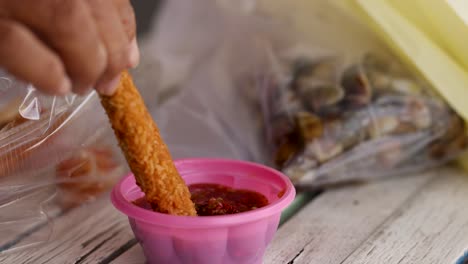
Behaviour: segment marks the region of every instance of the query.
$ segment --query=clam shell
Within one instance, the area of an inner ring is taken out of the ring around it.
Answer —
[[[314,112],[319,112],[324,111],[327,107],[332,106],[336,104],[341,101],[344,97],[344,93],[343,89],[339,86],[327,83],[317,83],[313,86],[309,86],[301,90],[300,94],[305,108],[310,110]]]
[[[402,161],[403,156],[403,152],[400,141],[397,140],[399,139],[394,139],[384,143],[380,148],[381,148],[377,155],[379,162],[386,168],[392,168]]]
[[[428,151],[430,157],[434,159],[442,159],[448,156],[451,156],[463,151],[468,147],[467,144],[468,142],[465,122],[456,114],[452,113],[449,118],[449,123],[445,128],[446,130],[442,137],[436,141],[431,144]]]
[[[392,81],[392,77],[382,72],[374,70],[368,70],[370,71],[366,71],[367,77],[372,88],[378,93],[384,92],[389,90],[391,89]]]
[[[303,179],[304,176],[309,175],[318,167],[318,162],[315,160],[307,156],[302,155],[294,159],[294,161],[283,169],[283,171],[286,175],[290,177],[293,182],[297,182]]]
[[[301,148],[300,144],[293,139],[292,139],[288,137],[285,140],[278,145],[275,153],[274,162],[277,166],[282,167],[284,166],[284,164],[291,160],[301,149]]]
[[[344,120],[340,119],[331,120],[324,123],[324,135],[327,139],[336,141],[345,149],[349,149],[363,141],[366,137],[366,127],[360,119],[355,116],[349,118]]]
[[[325,107],[333,105],[342,100],[344,96],[344,91],[338,82],[339,78],[339,67],[335,60],[325,59],[317,62],[303,62],[295,71],[291,86],[294,91],[296,91],[303,100],[305,107],[310,110],[316,112]]]
[[[368,128],[370,136],[375,139],[392,133],[399,127],[400,123],[398,119],[394,116],[380,116],[375,118],[370,122],[370,123]]]
[[[371,102],[372,96],[372,90],[368,79],[359,65],[352,65],[344,72],[341,80],[341,84],[344,90],[345,95],[343,100],[342,105],[346,108],[354,109],[363,107],[367,105]]]
[[[277,115],[270,120],[268,130],[269,138],[272,142],[273,144],[277,145],[284,141],[284,138],[289,136],[290,135],[295,133],[296,128],[293,120],[286,113],[282,113],[284,114]]]
[[[422,99],[414,97],[412,97],[407,101],[406,106],[404,113],[405,116],[409,117],[413,124],[419,129],[425,129],[431,126],[432,122],[431,110],[430,109],[426,103]]]
[[[363,115],[359,112],[358,114],[348,119],[343,122],[343,130],[342,128],[339,142],[343,145],[344,148],[348,149],[366,140],[367,136],[367,125],[370,121],[367,115]]]
[[[395,60],[381,56],[377,56],[374,54],[366,54],[361,61],[363,71],[367,77],[372,88],[377,94],[382,93],[392,93],[408,95],[421,95],[424,91],[423,85],[417,81],[415,77],[410,73],[411,71]]]
[[[337,59],[330,57],[315,60],[315,61],[304,58],[299,58],[296,62],[293,73],[294,85],[300,85],[302,81],[308,83],[308,80],[321,81],[330,82],[334,82],[338,80],[340,65]]]
[[[407,78],[393,78],[388,88],[397,93],[409,95],[421,95],[423,92],[423,87],[418,83],[414,80]]]
[[[319,163],[323,163],[337,156],[343,152],[343,146],[338,142],[332,140],[324,139],[319,139],[314,141],[306,143],[305,153],[310,156],[315,158]]]
[[[457,115],[454,113],[452,113],[449,118],[447,129],[444,135],[444,138],[449,139],[451,139],[456,137],[461,134],[466,134],[466,127],[465,123],[462,118],[461,118]]]
[[[311,113],[307,112],[299,112],[296,116],[297,123],[298,125],[299,131],[304,141],[310,141],[320,137],[323,135],[323,125],[321,119],[317,116]]]
[[[304,109],[303,103],[301,99],[295,92],[289,89],[286,89],[283,93],[279,99],[275,108],[276,111],[288,113],[288,114],[292,115],[295,113]]]
[[[276,149],[275,150],[274,158],[275,164],[281,167],[288,161],[297,153],[301,150],[302,146],[300,135],[298,133],[296,125],[291,117],[285,113],[277,116],[269,122],[269,128],[268,132],[269,140],[273,145]]]

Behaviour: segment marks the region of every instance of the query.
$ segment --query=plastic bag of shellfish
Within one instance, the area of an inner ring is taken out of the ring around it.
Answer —
[[[454,158],[466,149],[467,143],[466,130],[464,121],[420,79],[394,57],[368,53],[353,60],[344,60],[336,56],[309,57],[305,55],[297,56],[286,66],[281,78],[272,78],[269,85],[264,88],[263,105],[265,121],[265,129],[274,157],[275,165],[289,175],[297,186],[306,187],[316,187],[358,181],[363,181],[418,171],[439,165]]]
[[[385,44],[361,23],[346,14],[335,4],[341,1],[301,0],[283,1],[279,0],[239,1],[203,0],[193,3],[182,0],[172,0],[167,2],[155,24],[156,34],[145,46],[146,54],[151,54],[159,61],[161,69],[157,86],[170,94],[168,101],[151,110],[175,158],[202,156],[215,156],[255,161],[277,167],[291,177],[297,186],[312,187],[362,180],[369,180],[416,171],[439,165],[458,155],[465,147],[465,125],[446,103],[433,93],[430,87],[388,51]]]
[[[414,67],[405,64],[406,60],[394,54],[388,39],[382,38],[361,19],[361,13],[352,13],[348,5],[353,1],[330,1],[308,0],[280,1],[261,1],[271,18],[289,25],[294,36],[286,47],[281,49],[271,49],[268,62],[270,72],[264,75],[260,96],[264,121],[264,128],[274,165],[290,176],[296,186],[311,188],[357,181],[366,181],[423,170],[452,160],[465,151],[467,142],[465,122],[418,73]]]
[[[125,172],[124,164],[105,114],[94,92],[81,96],[52,97],[40,93],[33,86],[0,72],[0,213],[2,217],[0,221],[0,253],[40,244],[48,241],[53,229],[53,218],[74,207],[79,206],[103,194],[112,187]],[[30,230],[35,230],[34,235],[29,235]]]

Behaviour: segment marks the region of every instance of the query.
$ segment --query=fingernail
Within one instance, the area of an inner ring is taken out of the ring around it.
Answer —
[[[98,61],[106,62],[108,60],[108,56],[107,51],[105,47],[102,43],[100,43],[97,48],[97,57]]]
[[[86,94],[91,90],[91,86],[89,85],[85,85],[78,82],[74,82],[72,86],[72,89],[73,93],[78,94],[76,95],[82,96]]]
[[[120,76],[115,77],[117,78],[112,79],[112,80],[98,85],[97,90],[98,90],[100,94],[104,95],[109,96],[113,95],[117,88],[120,80]]]
[[[64,95],[70,93],[72,89],[72,85],[71,81],[68,77],[64,77],[59,87],[57,92],[62,95]]]
[[[129,49],[129,65],[127,65],[131,68],[134,68],[138,66],[140,59],[140,54],[136,38],[135,38],[131,41]]]

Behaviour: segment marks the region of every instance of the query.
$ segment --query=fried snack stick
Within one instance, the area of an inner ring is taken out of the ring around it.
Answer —
[[[134,174],[137,184],[145,194],[147,200],[152,206],[154,210],[159,212],[173,215],[192,216],[196,216],[196,211],[193,203],[190,198],[190,192],[175,167],[167,147],[161,138],[159,131],[148,111],[128,72],[122,72],[119,86],[114,95],[110,96],[101,95],[101,103],[106,111],[120,146],[125,156],[130,168]]]

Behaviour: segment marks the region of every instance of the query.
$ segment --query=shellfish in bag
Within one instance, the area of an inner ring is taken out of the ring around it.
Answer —
[[[170,1],[156,24],[159,34],[148,46],[154,49],[155,58],[160,54],[161,80],[177,90],[166,103],[152,110],[175,157],[219,156],[257,161],[274,166],[287,174],[300,187],[313,188],[356,181],[363,181],[404,174],[437,166],[452,159],[466,149],[466,129],[463,120],[431,88],[420,76],[404,64],[367,28],[330,1],[247,1],[250,5],[234,5],[241,8],[225,8],[231,4],[224,1],[205,1],[189,10],[183,8],[182,1]],[[189,13],[183,21],[177,21],[176,31],[168,31],[176,18],[169,13]],[[208,34],[210,38],[195,38],[195,46],[187,45],[193,37]],[[186,137],[187,128],[191,128],[193,137]]]
[[[439,165],[460,155],[466,149],[466,130],[464,121],[451,108],[415,70],[387,48],[386,44],[357,17],[345,8],[343,3],[338,1],[298,1],[286,2],[278,1],[262,2],[273,18],[280,19],[294,29],[297,35],[290,46],[282,50],[272,50],[269,59],[273,74],[265,76],[265,85],[261,88],[261,101],[265,123],[264,127],[275,165],[289,175],[297,186],[312,188],[349,182],[376,179],[393,175],[401,175]]]

